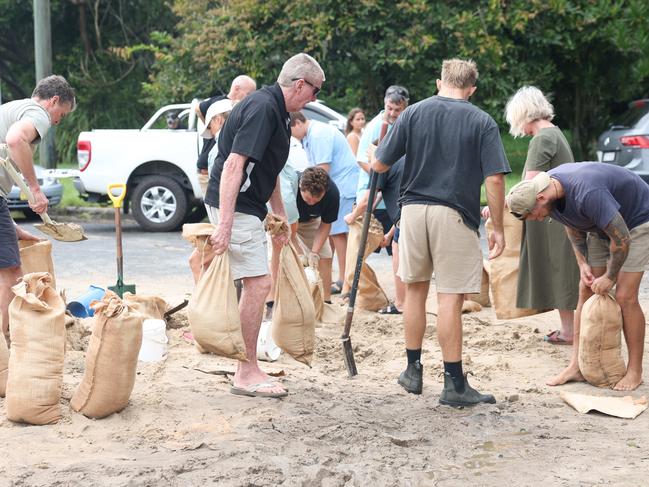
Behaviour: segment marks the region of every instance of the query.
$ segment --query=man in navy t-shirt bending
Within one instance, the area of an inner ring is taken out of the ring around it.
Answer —
[[[253,396],[280,397],[287,395],[287,391],[259,368],[256,353],[257,340],[262,318],[264,300],[271,286],[267,259],[266,238],[263,223],[267,213],[266,204],[269,202],[274,213],[286,219],[278,177],[288,157],[290,133],[288,112],[301,110],[308,102],[314,101],[325,79],[324,73],[317,61],[303,52],[292,57],[284,64],[275,84],[256,91],[235,106],[220,133],[218,144],[218,154],[212,169],[205,198],[206,208],[217,228],[209,239],[217,255],[229,250],[232,278],[244,280],[240,306],[241,329],[246,347],[248,362],[239,362],[231,390],[233,394]],[[278,243],[287,244],[289,235],[276,236]]]
[[[575,336],[571,361],[566,369],[548,381],[548,385],[559,385],[571,381],[584,380],[579,368],[578,360],[580,319],[584,302],[595,293],[607,294],[617,282],[615,297],[622,310],[624,331],[629,359],[625,376],[613,387],[617,390],[635,390],[642,381],[642,363],[645,329],[645,319],[638,300],[639,289],[644,271],[649,269],[649,186],[637,175],[622,167],[594,162],[566,164],[515,185],[506,198],[511,214],[522,220],[541,220],[549,216],[563,223],[571,240],[580,270],[580,293],[575,318]]]

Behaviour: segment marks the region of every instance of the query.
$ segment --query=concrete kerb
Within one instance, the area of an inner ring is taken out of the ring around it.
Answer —
[[[113,207],[98,207],[92,206],[86,207],[69,206],[65,207],[54,207],[49,210],[49,214],[56,220],[59,217],[72,217],[76,219],[85,221],[98,220],[113,220],[115,212]],[[135,222],[131,214],[125,215],[122,208],[122,221]]]

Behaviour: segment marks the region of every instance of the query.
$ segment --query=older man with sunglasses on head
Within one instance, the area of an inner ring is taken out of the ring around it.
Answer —
[[[592,294],[608,294],[616,283],[615,297],[622,311],[629,360],[626,374],[613,388],[617,390],[634,390],[642,383],[642,363],[645,329],[645,318],[638,300],[639,287],[644,271],[649,269],[649,187],[639,176],[624,168],[614,165],[591,162],[562,165],[547,172],[541,172],[532,179],[523,181],[512,188],[506,199],[510,212],[521,220],[541,220],[550,217],[564,224],[574,250],[580,270],[580,290],[574,325],[573,352],[569,366],[546,383],[553,386],[584,379],[579,369],[578,361],[580,321],[583,304]]]

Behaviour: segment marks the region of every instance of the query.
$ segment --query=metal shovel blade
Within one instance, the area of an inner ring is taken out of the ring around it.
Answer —
[[[87,240],[82,228],[80,225],[73,223],[58,223],[50,220],[49,223],[33,224],[36,229],[58,241],[73,242]]]

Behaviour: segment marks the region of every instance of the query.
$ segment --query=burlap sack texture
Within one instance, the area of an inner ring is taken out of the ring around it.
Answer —
[[[194,253],[190,257],[189,264],[196,284],[200,278],[205,272],[216,255],[208,241],[209,238],[215,230],[215,226],[209,223],[200,223],[196,224],[183,224],[182,237],[191,243],[195,249]]]
[[[65,302],[51,285],[52,280],[49,273],[32,273],[24,276],[12,290],[15,296],[9,307],[11,330],[10,328],[12,346],[9,362],[9,369],[5,402],[7,418],[12,421],[40,425],[56,423],[61,417],[60,402],[64,361],[65,333]]]
[[[481,289],[480,293],[470,294],[466,295],[466,299],[475,302],[479,304],[483,307],[490,307],[491,303],[489,293],[490,280],[489,277],[489,263],[487,260],[483,260],[483,265],[481,283]]]
[[[359,281],[355,304],[355,307],[371,311],[376,311],[388,305],[389,301],[385,293],[379,283],[376,275],[372,268],[364,261],[379,245],[383,237],[383,230],[381,225],[373,215],[371,218]],[[363,223],[362,224],[362,216],[349,226],[349,230],[346,254],[345,267],[345,283],[351,288],[354,276],[360,243]]]
[[[345,317],[344,312],[340,307],[324,302],[323,283],[319,271],[316,266],[310,265],[311,272],[315,275],[315,282],[309,282],[310,289],[313,300],[315,310],[316,322],[320,324],[343,324]]]
[[[124,301],[132,311],[136,311],[142,315],[144,319],[164,319],[164,315],[168,308],[168,303],[163,298],[158,296],[138,295],[127,292],[128,293],[124,293]]]
[[[197,349],[202,353],[208,352],[242,361],[247,361],[244,342],[241,331],[240,317],[235,287],[231,276],[228,252],[218,255],[214,254],[207,240],[215,228],[209,224],[185,224],[183,228],[183,237],[197,247],[204,257],[211,253],[211,261],[207,267],[201,266],[197,284],[188,305],[188,318]]]
[[[142,342],[142,323],[145,317],[135,309],[131,308],[126,300],[122,301],[117,294],[108,290],[101,301],[93,301],[90,306],[95,312],[93,319],[93,329],[86,355],[84,375],[70,402],[70,408],[90,418],[102,418],[124,409],[127,405],[135,383],[138,356]]]
[[[503,218],[505,242],[505,248],[500,256],[490,261],[489,280],[491,295],[491,303],[498,319],[512,319],[537,314],[544,311],[516,307],[517,285],[523,224],[506,210]],[[490,217],[485,226],[488,234],[493,231],[493,224]]]
[[[0,333],[0,397],[5,397],[7,377],[8,375],[8,369],[9,353],[6,341],[3,333]]]
[[[52,243],[48,240],[35,241],[19,240],[18,242],[20,251],[21,265],[23,274],[27,274],[37,272],[48,272],[52,278],[52,287],[56,289],[56,284],[52,254]]]
[[[310,292],[310,287],[298,254],[291,242],[283,247],[280,253],[272,322],[272,337],[277,345],[296,360],[310,366],[315,348],[315,335],[316,315],[313,298]],[[274,215],[269,214],[266,219],[266,229],[272,236],[289,232],[287,223]]]
[[[609,295],[596,295],[590,297],[584,304],[582,309],[579,339],[579,350],[578,361],[580,370],[585,379],[591,384],[598,387],[611,387],[624,377],[626,370],[625,364],[621,353],[621,335],[623,324],[622,312],[614,298]]]

